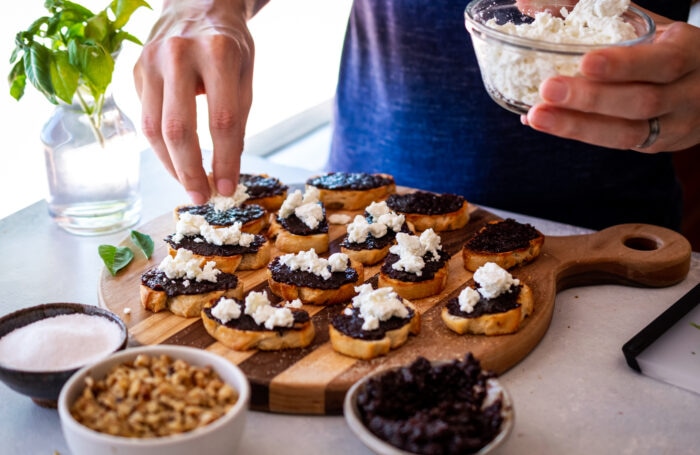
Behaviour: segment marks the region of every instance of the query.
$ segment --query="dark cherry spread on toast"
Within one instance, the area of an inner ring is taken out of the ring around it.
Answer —
[[[251,199],[255,199],[280,195],[284,193],[288,188],[287,186],[282,184],[277,178],[256,174],[240,174],[239,181],[241,184],[245,185],[247,189],[246,191]]]
[[[502,313],[518,308],[520,305],[517,301],[523,285],[515,285],[510,288],[508,292],[503,293],[495,298],[487,299],[482,296],[479,301],[474,307],[473,311],[468,313],[462,311],[457,297],[450,299],[446,305],[448,312],[452,315],[464,318],[476,318],[484,315]]]
[[[393,179],[385,175],[363,173],[331,172],[326,174],[308,179],[306,183],[318,188],[332,190],[368,190],[395,183]]]
[[[235,289],[238,285],[238,278],[236,275],[223,272],[216,275],[217,281],[213,282],[205,280],[197,281],[195,279],[169,278],[161,271],[156,266],[144,272],[141,276],[141,283],[155,291],[160,291],[165,292],[167,296],[171,297],[179,295],[186,295],[201,294],[219,290]]]
[[[257,253],[266,240],[264,236],[260,235],[255,235],[253,242],[247,247],[239,245],[217,245],[209,243],[201,235],[187,236],[183,237],[178,243],[173,240],[174,233],[163,239],[174,249],[184,248],[191,251],[196,254],[203,256],[221,256],[223,257]]]
[[[381,267],[381,272],[390,278],[405,282],[419,282],[428,280],[433,278],[438,270],[442,269],[450,258],[450,255],[444,251],[438,251],[439,255],[439,260],[434,260],[431,252],[423,256],[424,263],[425,265],[420,276],[414,273],[394,269],[392,265],[400,259],[399,255],[393,253],[389,253]]]
[[[465,201],[464,197],[459,195],[446,193],[440,194],[422,191],[411,192],[413,193],[401,194],[393,194],[388,197],[386,201],[387,206],[393,211],[403,213],[413,213],[429,215],[434,215],[450,213],[457,211],[461,209]]]
[[[357,270],[351,267],[342,272],[333,272],[328,280],[318,275],[308,272],[300,270],[296,270],[292,271],[288,266],[281,264],[278,256],[269,263],[268,268],[271,273],[272,279],[278,282],[299,286],[325,290],[332,289],[338,289],[344,284],[356,282],[359,277]]]
[[[308,226],[299,218],[294,214],[289,215],[287,218],[277,217],[277,221],[284,229],[293,234],[303,236],[319,234],[328,233],[329,229],[328,223],[325,214],[325,208],[323,208],[323,218],[316,227],[312,229]]]
[[[254,331],[270,331],[263,325],[257,324],[252,316],[244,313],[245,309],[245,302],[237,301],[242,305],[240,318],[232,319],[225,323],[224,323],[212,314],[212,307],[207,307],[203,310],[208,317],[216,321],[220,324],[227,327],[239,330]],[[310,321],[310,317],[307,311],[296,309],[291,309],[294,321],[294,325],[291,327],[276,327],[275,330],[298,330],[302,328],[300,326]]]
[[[378,328],[373,330],[363,330],[362,326],[365,320],[359,316],[359,308],[351,307],[347,307],[331,317],[331,323],[336,330],[352,338],[366,340],[378,340],[384,338],[386,332],[398,329],[409,323],[415,314],[413,308],[408,308],[408,316],[404,318],[394,316],[385,321],[380,321]],[[352,309],[352,315],[345,315],[345,309]]]
[[[486,407],[487,393],[487,381],[496,376],[492,373],[481,369],[480,362],[468,352],[463,360],[455,360],[434,366],[425,357],[419,357],[411,364],[371,378],[358,393],[357,404],[361,419],[370,431],[380,438],[408,452],[434,455],[446,455],[475,453],[494,439],[500,431],[503,420],[502,409],[504,404],[499,397]]]
[[[212,225],[223,226],[229,226],[237,222],[245,223],[257,220],[265,216],[266,212],[264,208],[256,204],[243,205],[222,211],[217,210],[212,204],[205,204],[201,205],[191,205],[178,208],[178,213],[186,212],[195,215],[202,215],[208,223]]]
[[[543,235],[530,224],[523,224],[509,218],[502,221],[487,224],[470,239],[466,243],[464,247],[473,251],[496,253],[507,252],[529,247],[529,242]]]

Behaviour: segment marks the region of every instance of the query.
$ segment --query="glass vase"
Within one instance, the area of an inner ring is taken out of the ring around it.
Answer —
[[[106,95],[99,127],[92,125],[77,99],[73,104],[60,104],[55,110],[52,116],[42,129],[41,137],[44,147],[49,192],[47,199],[49,214],[60,227],[71,233],[82,235],[97,235],[111,233],[135,225],[140,218],[141,202],[139,187],[140,173],[140,152],[137,139],[137,133],[132,121],[120,110],[111,95]]]

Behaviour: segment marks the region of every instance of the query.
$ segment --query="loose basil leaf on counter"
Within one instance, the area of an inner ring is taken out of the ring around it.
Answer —
[[[140,248],[140,249],[146,257],[146,258],[150,259],[153,253],[154,249],[154,243],[152,239],[149,235],[138,232],[139,231],[132,230],[130,233],[130,237],[133,243]]]
[[[127,247],[118,247],[111,245],[100,245],[98,248],[98,252],[108,270],[109,270],[112,276],[115,276],[119,270],[120,270],[130,263],[134,256],[134,253]]]

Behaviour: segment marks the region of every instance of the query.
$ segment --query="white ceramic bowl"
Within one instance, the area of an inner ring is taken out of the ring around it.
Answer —
[[[235,453],[243,433],[250,400],[251,389],[248,380],[240,369],[228,360],[216,354],[197,348],[169,345],[154,345],[127,349],[111,356],[91,366],[83,368],[70,378],[61,391],[58,403],[58,411],[64,436],[73,455],[94,455],[99,454],[122,455],[193,455],[204,452],[208,455],[229,455]],[[192,365],[199,366],[211,366],[225,382],[234,388],[239,394],[238,402],[224,416],[205,426],[188,432],[170,436],[150,438],[131,438],[108,435],[91,429],[77,422],[70,413],[70,408],[84,388],[85,377],[90,375],[96,378],[103,378],[112,367],[134,359],[139,353],[151,356],[167,355],[174,359],[181,359]]]
[[[344,414],[346,422],[355,435],[369,448],[374,452],[380,455],[415,455],[414,453],[403,450],[383,440],[368,429],[362,419],[358,404],[358,395],[366,386],[371,379],[385,374],[389,371],[396,370],[403,367],[398,367],[375,372],[356,382],[347,392],[344,402]],[[500,430],[494,439],[480,449],[475,455],[485,455],[490,453],[503,443],[510,434],[513,428],[515,415],[511,396],[497,379],[493,378],[488,380],[487,385],[491,399],[500,398],[502,402],[501,414],[503,418]],[[436,362],[432,365],[439,365],[447,362]]]
[[[647,14],[635,7],[629,7],[622,17],[625,22],[632,25],[638,38],[610,44],[573,44],[532,39],[509,34],[488,25],[489,20],[494,19],[500,25],[507,23],[520,24],[533,20],[520,12],[516,5],[516,0],[472,0],[467,6],[465,12],[465,25],[471,36],[472,42],[486,90],[493,100],[504,108],[519,114],[527,113],[530,107],[541,100],[538,93],[539,84],[549,77],[557,75],[574,76],[578,71],[580,61],[584,54],[592,50],[612,46],[628,46],[652,41],[656,30],[654,22]],[[566,7],[570,11],[578,0],[554,0],[547,3],[557,8]]]

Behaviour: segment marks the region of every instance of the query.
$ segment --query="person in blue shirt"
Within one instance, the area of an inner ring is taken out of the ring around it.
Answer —
[[[520,118],[495,104],[485,92],[462,16],[467,0],[355,0],[351,9],[340,66],[333,122],[333,136],[327,170],[392,173],[399,185],[464,195],[470,202],[596,229],[624,222],[641,222],[680,228],[682,196],[669,153],[700,144],[700,29],[686,23],[691,1],[639,0],[638,5],[653,11],[659,33],[653,44],[621,48],[612,47],[587,54],[582,61],[580,77],[551,77],[539,87],[543,101]],[[267,2],[249,0],[167,1],[134,70],[136,86],[142,102],[142,130],[166,168],[184,185],[194,203],[204,203],[210,194],[196,134],[195,95],[206,93],[214,152],[212,167],[217,192],[232,195],[238,178],[247,115],[252,101],[252,77],[254,45],[245,23]],[[519,0],[521,8],[540,8],[532,1]]]

